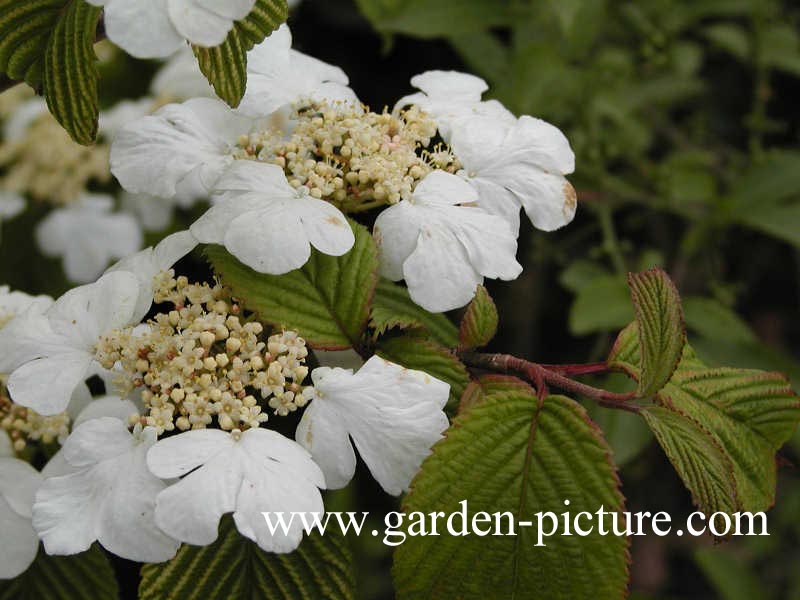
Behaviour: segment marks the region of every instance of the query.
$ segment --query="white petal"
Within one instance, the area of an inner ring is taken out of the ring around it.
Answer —
[[[474,75],[455,71],[432,70],[414,76],[411,80],[412,85],[431,96],[449,96],[457,102],[469,101],[479,102],[483,93],[488,90],[488,86],[484,80]]]
[[[232,446],[231,436],[222,430],[200,429],[190,431],[161,440],[150,449],[147,459],[149,468],[153,474],[163,479],[182,477],[206,462],[216,455],[225,451]]]
[[[29,361],[51,353],[68,351],[70,347],[67,342],[55,334],[47,317],[37,310],[29,310],[14,318],[0,329],[0,373],[10,373],[21,365]]]
[[[478,196],[476,190],[461,178],[442,170],[435,170],[429,174],[418,184],[413,193],[413,199],[416,204],[431,206],[451,206],[457,204],[466,204],[478,202]]]
[[[70,401],[67,407],[66,412],[72,421],[72,428],[76,426],[75,421],[79,416],[88,406],[93,400],[90,389],[87,384],[84,382],[77,385],[71,396]]]
[[[577,197],[573,186],[563,176],[556,174],[547,174],[531,177],[524,185],[525,192],[517,192],[527,215],[535,227],[543,231],[553,231],[571,222],[576,212],[577,206]]]
[[[264,206],[261,198],[245,195],[243,196],[239,193],[226,193],[216,197],[213,205],[198,219],[191,225],[190,232],[200,243],[213,244],[222,244],[232,221],[248,211],[255,211]]]
[[[157,71],[150,85],[150,91],[153,96],[177,100],[185,100],[196,97],[207,97],[212,98],[216,95],[208,81],[200,71],[196,57],[188,46],[183,46]]]
[[[526,115],[519,118],[519,128],[514,137],[508,140],[510,145],[516,146],[516,135],[525,140],[519,144],[525,145],[530,153],[537,155],[537,161],[542,168],[551,171],[557,171],[565,175],[573,172],[575,168],[575,156],[565,135],[556,127],[545,121]]]
[[[453,213],[458,212],[457,227],[453,227],[453,231],[466,250],[471,264],[483,277],[512,280],[519,276],[523,268],[516,260],[517,243],[516,236],[505,219],[489,214],[477,207],[459,207],[449,210]]]
[[[225,235],[224,244],[228,251],[245,264],[258,272],[273,274],[283,274],[298,268],[305,264],[310,256],[310,244],[304,231],[298,214],[293,210],[290,202],[275,202],[273,207],[266,210],[253,211],[242,215],[233,220]]]
[[[36,491],[42,481],[42,477],[38,471],[25,461],[14,458],[0,458],[0,497],[5,500],[10,508],[23,517],[30,518]]]
[[[161,240],[155,247],[153,251],[153,260],[155,265],[161,270],[167,270],[173,267],[179,260],[187,255],[197,246],[198,242],[188,230],[174,233]]]
[[[14,578],[26,571],[37,555],[40,540],[32,526],[30,518],[24,517],[13,511],[5,500],[0,497],[0,528],[3,538],[3,542],[0,546],[0,580]]]
[[[130,54],[138,58],[150,58],[167,56],[176,51],[184,41],[171,22],[167,10],[165,0],[107,0],[105,4],[104,19],[106,31],[109,39]]]
[[[68,291],[56,301],[46,314],[50,321],[53,331],[70,341],[75,349],[83,349],[88,352],[97,344],[99,336],[112,330],[130,325],[139,295],[139,282],[134,274],[123,271],[107,273],[94,283],[81,286]]]
[[[308,450],[323,472],[328,489],[339,489],[345,487],[354,476],[356,464],[356,457],[346,429],[339,414],[326,402],[314,400],[306,409],[297,428],[295,436],[296,441]]]
[[[233,160],[229,151],[240,135],[250,131],[252,121],[238,114],[221,101],[209,98],[196,98],[180,104],[167,105],[151,116],[144,117],[124,127],[117,135],[112,145],[110,161],[112,171],[126,190],[168,198],[175,196],[182,183],[191,182],[191,189],[182,189],[182,193],[201,197],[208,194],[225,168]]]
[[[62,412],[67,408],[74,390],[85,380],[93,360],[92,356],[84,352],[71,352],[35,359],[17,368],[9,377],[7,387],[11,398],[17,403],[30,408],[43,415],[54,415]]]
[[[455,235],[443,226],[437,224],[425,225],[420,234],[416,248],[404,263],[403,271],[410,295],[414,302],[431,312],[442,312],[466,305],[474,296],[477,286],[483,282],[483,278],[470,262],[469,256]]]
[[[125,399],[124,400],[117,396],[108,395],[94,399],[78,414],[73,423],[73,429],[77,429],[81,425],[90,420],[105,417],[109,417],[116,418],[126,423],[130,415],[138,413],[138,409],[132,401]]]
[[[225,17],[202,6],[198,0],[167,0],[169,16],[178,32],[185,38],[194,44],[207,47],[213,47],[222,44],[233,25],[233,20]],[[224,8],[221,12],[225,12]]]
[[[91,466],[127,453],[132,445],[132,438],[125,421],[112,417],[99,417],[86,420],[72,432],[62,447],[65,459],[72,467],[81,468]]]
[[[300,216],[304,231],[310,242],[319,252],[334,256],[340,256],[348,252],[356,241],[353,232],[345,217],[338,208],[327,202],[311,197],[306,197],[295,200],[296,208]]]
[[[421,214],[407,201],[402,201],[381,212],[377,218],[373,230],[373,234],[379,250],[379,273],[390,280],[397,281],[403,279],[403,264],[416,247],[421,227]]]
[[[226,18],[234,20],[239,20],[245,18],[253,9],[256,0],[226,0],[226,2],[220,2],[217,0],[196,0],[197,5],[204,7],[205,9],[216,13]]]
[[[95,478],[90,469],[66,475],[48,478],[38,490],[33,511],[33,525],[43,542],[48,554],[74,554],[87,550],[96,539],[94,528],[94,517],[96,509],[94,495]]]

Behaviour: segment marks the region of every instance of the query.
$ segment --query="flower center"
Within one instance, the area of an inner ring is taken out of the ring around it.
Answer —
[[[256,160],[276,164],[283,168],[291,185],[297,188],[306,187],[311,196],[328,200],[348,212],[357,212],[409,198],[418,182],[434,169],[444,169],[454,172],[460,167],[450,149],[439,144],[429,149],[437,129],[434,121],[418,108],[413,106],[398,115],[385,111],[378,113],[347,103],[319,103],[295,107],[291,120],[293,126],[289,132],[272,129],[242,136],[233,152],[235,158]]]

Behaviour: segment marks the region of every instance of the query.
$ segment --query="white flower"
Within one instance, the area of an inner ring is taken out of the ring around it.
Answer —
[[[195,98],[182,103],[166,105],[155,113],[128,124],[119,131],[112,145],[110,158],[111,170],[126,190],[136,193],[145,193],[160,197],[171,198],[177,195],[184,197],[206,197],[224,170],[233,161],[232,150],[241,135],[249,133],[255,121],[241,115],[219,100],[208,98]]]
[[[189,231],[182,231],[170,235],[161,240],[155,247],[149,247],[139,252],[124,258],[109,268],[107,273],[121,271],[133,273],[140,283],[139,294],[132,319],[137,321],[143,318],[151,307],[156,286],[155,278],[158,273],[168,270],[178,261],[194,249],[198,242]]]
[[[279,529],[272,535],[261,512],[323,512],[324,508],[319,488],[325,487],[323,474],[307,452],[299,445],[274,431],[256,428],[229,433],[219,430],[194,430],[159,441],[148,453],[147,463],[153,473],[162,478],[185,477],[159,494],[156,501],[156,523],[168,534],[184,542],[196,545],[208,545],[217,538],[218,524],[222,515],[232,512],[237,528],[242,535],[254,541],[264,550],[275,552],[292,552],[300,542],[303,532],[302,524],[296,519],[287,536]]]
[[[217,46],[224,42],[235,21],[242,19],[249,14],[256,0],[230,0],[215,2],[207,0],[86,0],[91,4],[104,7],[105,28],[109,39],[130,54],[138,58],[151,58],[167,56],[173,53],[187,40],[194,44],[209,47]]]
[[[101,335],[114,329],[130,325],[139,295],[139,283],[135,275],[124,271],[106,274],[96,282],[70,290],[60,298],[43,314],[31,309],[19,315],[0,330],[0,373],[10,373],[7,386],[12,399],[19,404],[29,407],[44,415],[58,414],[66,408],[75,389],[80,384],[99,367],[95,359],[96,346]]]
[[[474,75],[453,71],[433,70],[412,77],[411,84],[422,91],[401,98],[395,105],[395,111],[409,104],[417,105],[434,119],[443,138],[449,142],[451,136],[454,131],[463,128],[464,119],[477,116],[487,116],[499,121],[513,121],[515,116],[496,100],[482,101],[480,96],[489,88],[484,80]]]
[[[48,113],[46,101],[39,97],[27,101],[15,108],[12,114],[4,121],[2,131],[5,142],[16,141],[22,138],[30,125],[40,116]]]
[[[154,99],[149,97],[145,97],[135,100],[122,100],[109,109],[100,112],[99,117],[99,131],[101,135],[110,140],[114,138],[115,134],[124,126],[133,121],[151,113],[155,105]]]
[[[243,113],[255,116],[267,115],[286,105],[304,101],[341,101],[358,104],[358,98],[348,86],[349,80],[343,70],[312,57],[291,49],[292,38],[288,25],[284,24],[263,41],[248,52],[247,76],[247,89],[239,108]]]
[[[430,312],[442,312],[463,306],[471,300],[484,277],[512,280],[518,276],[522,269],[515,257],[517,247],[516,236],[503,218],[492,215],[475,206],[459,206],[459,204],[474,204],[478,198],[476,191],[459,177],[442,171],[434,171],[419,183],[410,200],[404,200],[383,211],[376,220],[374,231],[380,254],[380,271],[383,276],[396,281],[405,278],[412,300]]]
[[[31,512],[36,491],[42,480],[42,475],[26,462],[13,458],[0,458],[0,538],[3,542],[0,546],[0,579],[14,578],[24,572],[34,560],[38,551],[39,539],[31,523]]]
[[[112,212],[113,200],[110,196],[86,194],[66,207],[53,210],[36,226],[35,233],[38,246],[47,257],[63,257],[64,272],[69,279],[77,283],[87,283],[95,280],[113,259],[119,259],[137,251],[142,246],[143,236],[137,220],[130,214]]]
[[[405,491],[431,448],[448,426],[448,420],[443,410],[449,395],[449,385],[420,371],[406,369],[374,355],[355,374],[349,369],[321,367],[313,370],[314,395],[310,405],[305,411],[296,432],[296,440],[308,449],[322,469],[329,488],[342,488],[349,482],[355,471],[356,461],[353,444],[377,481],[388,493],[398,495]]]
[[[573,219],[576,209],[576,195],[574,189],[564,176],[574,170],[575,158],[568,141],[561,131],[547,122],[528,116],[523,116],[518,121],[504,122],[484,117],[472,118],[464,121],[465,126],[453,132],[450,145],[464,168],[457,174],[466,179],[478,192],[478,205],[491,213],[505,217],[517,233],[519,227],[519,211],[522,206],[535,227],[545,231],[551,231],[563,226]]]
[[[155,428],[137,426],[132,435],[123,421],[112,417],[101,417],[86,421],[74,430],[62,448],[63,457],[73,472],[47,479],[38,490],[33,508],[33,524],[49,554],[74,554],[87,550],[95,540],[115,554],[124,558],[141,562],[162,562],[174,556],[179,544],[156,527],[154,520],[155,496],[165,489],[167,484],[151,474],[146,465],[146,453],[156,440]]]
[[[301,267],[310,258],[310,244],[324,254],[338,256],[348,252],[354,243],[354,235],[344,215],[332,204],[308,195],[306,187],[295,189],[288,182],[282,169],[276,165],[241,160],[232,165],[219,181],[213,206],[189,228],[199,242],[223,244],[231,254],[258,272],[274,274],[282,274]]]
[[[119,196],[122,210],[135,216],[143,229],[148,232],[160,232],[167,228],[172,221],[175,206],[177,203],[174,198],[161,198],[147,194],[124,192]]]

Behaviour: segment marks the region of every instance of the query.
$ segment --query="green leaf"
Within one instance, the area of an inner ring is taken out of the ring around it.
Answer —
[[[417,305],[410,297],[406,288],[381,278],[376,285],[371,311],[370,324],[376,331],[376,335],[381,335],[393,328],[406,329],[421,329],[434,340],[449,348],[455,348],[458,343],[458,331],[454,324],[442,313],[430,313]]]
[[[723,470],[718,460],[716,468],[696,472],[698,479],[683,477],[692,470],[692,454],[698,447],[709,448],[717,445],[731,462],[734,494],[725,501],[742,511],[764,511],[774,502],[776,479],[775,453],[791,436],[800,420],[800,401],[780,374],[749,369],[709,368],[699,360],[690,346],[686,344],[680,361],[669,382],[655,395],[655,404],[675,414],[667,418],[664,412],[645,408],[648,421],[672,460],[681,463],[675,466],[698,503],[712,497],[711,493],[701,492],[699,485],[708,490],[720,490],[715,481]],[[609,357],[610,366],[625,371],[635,379],[640,379],[640,354],[637,327],[635,323],[621,332]],[[708,442],[690,441],[689,430],[708,438]],[[683,416],[691,422],[677,427],[674,415]],[[715,510],[713,501],[710,506],[699,505],[706,512]]]
[[[217,95],[232,107],[238,106],[245,92],[247,79],[247,52],[287,20],[288,8],[286,0],[257,0],[253,9],[247,17],[235,23],[224,42],[219,46],[208,48],[196,45],[191,46],[197,58],[200,69],[212,85]]]
[[[459,414],[464,412],[483,401],[488,395],[505,392],[514,391],[520,391],[526,393],[532,389],[529,384],[514,376],[498,374],[486,374],[470,382],[462,394],[459,402],[458,411]]]
[[[731,54],[742,62],[746,62],[750,57],[751,51],[750,38],[747,31],[739,25],[732,23],[718,23],[707,26],[704,30],[705,35],[711,43],[723,50]]]
[[[421,37],[453,36],[483,31],[491,27],[510,23],[512,16],[511,8],[513,3],[509,0],[451,0],[445,3],[438,0],[356,0],[356,3],[364,16],[380,31],[386,33],[401,33]]]
[[[98,71],[96,65],[96,56],[93,48],[97,24],[102,8],[91,6],[83,0],[72,0],[64,10],[50,37],[45,54],[43,80],[45,96],[49,110],[76,142],[86,145],[93,143],[97,133],[99,112],[97,96]]]
[[[0,0],[0,73],[5,73],[11,80],[24,81],[34,88],[41,88],[45,52],[50,36],[58,21],[62,10],[69,0],[27,0],[23,2],[16,0]]]
[[[676,288],[665,272],[657,267],[637,274],[631,273],[628,277],[640,337],[641,373],[639,380],[639,395],[643,397],[650,396],[659,390],[667,383],[678,364],[685,342],[685,330],[681,302]]]
[[[25,573],[12,580],[0,580],[0,600],[95,600],[99,598],[111,600],[118,597],[119,593],[117,583],[113,569],[105,554],[96,543],[88,551],[70,556],[49,556],[41,546],[35,560]]]
[[[253,542],[238,533],[230,515],[221,520],[219,537],[213,544],[203,547],[183,545],[173,560],[167,563],[143,566],[139,595],[140,600],[181,600],[199,598],[206,600],[226,600],[230,598],[268,598],[272,600],[286,600],[351,599],[355,597],[352,559],[344,538],[339,531],[332,529],[321,535],[316,532],[303,540],[297,550],[288,554],[265,553]]]
[[[444,439],[437,443],[412,485],[403,507],[407,517],[411,511],[456,513],[461,511],[460,501],[467,500],[469,521],[478,511],[513,514],[515,536],[452,536],[440,527],[438,536],[409,536],[396,552],[393,572],[399,600],[515,598],[519,600],[547,598],[623,598],[627,587],[627,538],[611,535],[604,537],[595,532],[586,537],[558,535],[543,538],[543,546],[537,546],[537,512],[590,512],[623,510],[623,501],[607,445],[580,405],[563,396],[548,396],[541,402],[529,390],[493,394],[457,418]],[[508,518],[502,518],[503,531],[508,532]],[[544,516],[545,533],[553,524]],[[612,529],[609,515],[604,520],[607,530]],[[520,521],[531,521],[533,526],[517,526]],[[595,514],[592,524],[596,526],[599,519]],[[571,501],[566,510],[564,500]]]
[[[279,276],[258,273],[241,263],[221,246],[207,246],[206,252],[215,272],[247,309],[257,312],[263,321],[281,327],[298,331],[313,348],[337,350],[360,346],[369,315],[370,303],[377,280],[377,248],[371,235],[363,226],[351,221],[350,225],[355,235],[355,244],[347,254],[339,257],[329,256],[312,249],[311,259],[301,268]]]
[[[432,341],[428,341],[410,336],[386,337],[380,340],[376,349],[376,353],[386,359],[408,368],[422,371],[450,384],[450,403],[454,404],[459,401],[469,381],[469,376],[465,366],[447,349]]]
[[[461,346],[465,348],[475,348],[487,345],[496,334],[499,318],[495,304],[485,287],[479,285],[475,296],[468,306],[460,325],[459,337]]]
[[[717,592],[717,597],[721,600],[748,600],[764,596],[764,588],[753,570],[742,560],[718,548],[698,548],[694,553],[694,560],[700,569],[710,581]]]

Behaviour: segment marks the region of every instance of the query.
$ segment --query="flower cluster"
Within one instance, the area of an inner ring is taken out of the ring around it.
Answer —
[[[239,306],[225,297],[221,285],[189,284],[185,277],[175,278],[162,271],[154,297],[157,303],[170,302],[174,309],[157,314],[144,326],[114,330],[102,337],[97,352],[97,359],[101,366],[116,373],[117,393],[126,396],[139,387],[145,411],[131,420],[155,428],[158,435],[175,430],[202,429],[214,424],[227,431],[257,427],[269,418],[261,409],[264,401],[280,416],[305,405],[307,393],[301,385],[308,373],[305,342],[294,332],[281,332],[261,341],[263,326],[257,321],[241,322]]]
[[[517,118],[498,102],[481,100],[487,87],[483,80],[463,73],[432,71],[411,79],[420,91],[401,99],[392,111],[372,112],[359,102],[342,70],[292,50],[289,29],[284,25],[248,53],[248,87],[238,111],[210,98],[169,105],[122,128],[111,149],[112,172],[129,191],[168,197],[184,195],[211,196],[214,206],[190,228],[199,242],[222,244],[241,261],[259,272],[281,274],[302,266],[310,255],[310,247],[337,256],[347,252],[354,242],[343,214],[381,208],[374,229],[384,277],[406,281],[412,299],[429,311],[440,312],[466,305],[484,278],[515,279],[522,270],[515,258],[521,208],[539,230],[551,231],[571,221],[576,211],[576,193],[564,176],[574,170],[574,156],[564,135],[552,125],[529,116]]]
[[[449,423],[443,410],[450,386],[422,372],[409,370],[377,357],[370,358],[358,372],[321,366],[309,374],[307,343],[294,331],[269,332],[218,284],[193,283],[173,273],[172,265],[197,244],[189,232],[179,232],[115,265],[97,281],[71,290],[53,302],[4,292],[0,304],[10,316],[0,331],[0,371],[8,374],[8,393],[0,405],[0,431],[12,430],[0,440],[0,452],[6,457],[23,448],[19,440],[59,441],[63,446],[40,474],[18,458],[0,458],[0,501],[10,491],[3,488],[11,476],[24,477],[30,493],[23,504],[11,508],[0,502],[0,521],[19,524],[15,539],[22,540],[13,557],[5,557],[0,577],[14,577],[31,563],[40,539],[49,554],[72,554],[83,551],[96,541],[119,556],[142,562],[159,562],[172,558],[181,542],[205,545],[215,540],[221,515],[232,512],[239,531],[268,551],[289,552],[298,546],[304,532],[299,525],[286,532],[269,532],[261,511],[324,511],[320,489],[346,486],[355,471],[355,445],[368,468],[385,490],[396,495],[407,489],[418,468]],[[297,410],[303,412],[293,440],[269,428],[268,412],[282,416]],[[89,398],[85,380],[99,374],[111,395]]]

